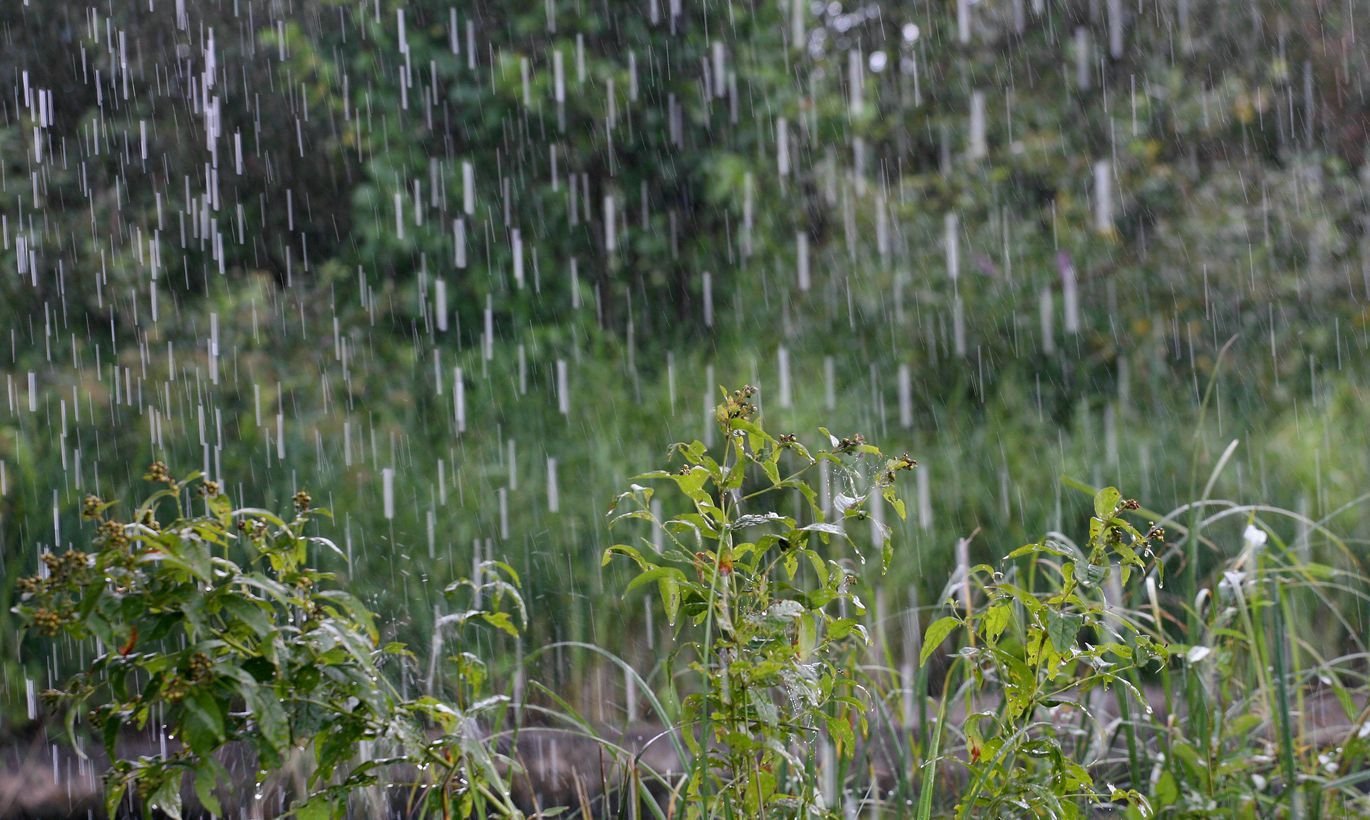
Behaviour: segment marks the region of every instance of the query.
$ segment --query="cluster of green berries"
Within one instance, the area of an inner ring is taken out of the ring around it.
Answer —
[[[751,401],[758,389],[750,385],[746,385],[740,389],[733,391],[723,404],[718,405],[716,409],[716,420],[725,430],[729,428],[731,422],[735,420],[746,420],[751,418],[757,413],[757,407]]]
[[[71,550],[60,556],[49,553],[42,554],[41,560],[46,570],[46,576],[30,576],[19,579],[16,587],[24,599],[36,598],[38,604],[31,615],[31,622],[39,633],[48,636],[57,634],[67,619],[71,607],[64,594],[72,584],[82,583],[90,567],[87,553]]]
[[[173,487],[177,482],[172,476],[166,464],[161,461],[154,461],[148,468],[143,477],[144,480],[166,484]]]
[[[188,663],[188,671],[190,679],[198,683],[206,682],[212,675],[213,664],[209,656],[201,652],[197,652],[190,659]]]
[[[41,634],[50,637],[56,635],[60,630],[65,619],[57,612],[47,607],[39,607],[34,613],[32,617],[34,628]]]
[[[106,520],[101,523],[97,529],[96,536],[96,542],[109,549],[121,550],[127,547],[130,540],[123,523],[111,520]]]
[[[174,704],[179,703],[188,695],[192,684],[184,677],[177,675],[171,678],[164,686],[162,690],[162,697],[167,701]]]
[[[61,584],[79,576],[81,572],[89,568],[89,557],[86,553],[74,550],[70,550],[59,557],[49,552],[42,555],[41,560],[49,572],[54,583]]]
[[[94,520],[99,518],[104,508],[104,503],[100,498],[94,495],[86,495],[82,501],[81,517],[86,520]]]

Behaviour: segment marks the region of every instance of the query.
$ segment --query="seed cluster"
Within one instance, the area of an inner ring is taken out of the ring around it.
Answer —
[[[849,453],[866,443],[864,436],[859,433],[855,433],[850,436],[840,439],[836,448],[837,452]]]
[[[757,394],[757,387],[746,385],[732,393],[724,402],[716,408],[716,418],[721,427],[728,429],[732,421],[739,420],[748,420],[754,417],[758,408],[750,401]]]
[[[161,461],[154,461],[148,468],[142,478],[148,481],[167,484],[169,486],[174,486],[177,482],[172,476],[166,464]]]
[[[17,586],[22,601],[33,605],[28,617],[34,628],[40,635],[55,636],[69,619],[74,608],[73,590],[88,581],[91,571],[90,556],[83,552],[71,550],[60,556],[46,552],[40,558],[46,573],[19,579]]]

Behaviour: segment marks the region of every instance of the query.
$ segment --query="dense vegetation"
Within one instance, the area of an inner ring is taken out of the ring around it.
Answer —
[[[886,574],[859,563],[893,691],[943,691],[944,667],[923,671],[913,637],[937,618],[945,581],[1052,533],[1088,546],[1089,497],[1066,484],[1125,487],[1166,523],[1165,584],[1136,592],[1185,623],[1156,641],[1208,647],[1265,698],[1294,673],[1339,681],[1365,632],[1358,578],[1370,525],[1360,503],[1370,478],[1370,452],[1360,445],[1370,345],[1367,142],[1370,15],[1320,0],[1134,3],[1117,0],[1016,0],[1000,3],[491,2],[276,0],[94,4],[52,0],[0,8],[1,75],[12,91],[0,103],[0,342],[8,348],[0,415],[0,574],[13,579],[90,540],[79,521],[84,497],[135,497],[148,462],[198,467],[236,507],[285,508],[302,485],[337,517],[317,527],[339,550],[309,557],[376,615],[381,641],[428,647],[451,604],[443,590],[497,559],[518,573],[529,620],[519,639],[474,638],[498,682],[528,676],[595,720],[626,722],[627,686],[597,645],[663,692],[672,673],[657,657],[671,621],[661,599],[622,594],[636,574],[631,561],[600,562],[602,549],[626,537],[608,530],[605,506],[677,439],[717,446],[717,385],[754,383],[772,431],[860,431],[921,463],[908,483],[908,517],[872,510],[896,545]],[[1244,626],[1300,637],[1282,673],[1197,637],[1227,611],[1199,606],[1218,595],[1251,525],[1290,548],[1248,577],[1304,578],[1309,597],[1257,585]],[[16,589],[0,588],[0,693],[7,725],[26,717],[26,692],[82,667],[79,645],[18,630]],[[1130,746],[1126,781],[1165,791],[1140,740]],[[1240,791],[1216,757],[1198,753],[1209,797]],[[1194,711],[1213,690],[1186,679],[1166,691]],[[959,616],[987,651],[979,602]]]

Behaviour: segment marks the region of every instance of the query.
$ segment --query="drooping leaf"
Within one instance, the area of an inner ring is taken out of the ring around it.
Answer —
[[[669,625],[674,626],[680,607],[681,600],[680,587],[677,577],[669,574],[661,578],[658,583],[659,592],[667,619]]]
[[[480,616],[486,623],[510,635],[511,637],[518,638],[519,632],[508,612],[501,611],[499,612],[482,612]]]

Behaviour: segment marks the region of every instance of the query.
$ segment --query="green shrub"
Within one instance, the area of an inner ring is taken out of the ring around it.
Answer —
[[[832,741],[837,758],[850,758],[870,705],[855,669],[855,651],[869,642],[850,556],[863,560],[843,525],[866,517],[876,495],[903,517],[905,507],[893,488],[897,474],[916,466],[910,457],[887,458],[859,435],[839,439],[826,433],[831,449],[808,450],[794,435],[773,436],[760,425],[750,386],[725,395],[715,414],[724,439],[718,459],[699,441],[674,445],[670,452],[683,463],[675,472],[650,472],[636,479],[671,483],[688,501],[687,511],[663,521],[652,510],[653,488],[635,484],[615,501],[614,522],[644,519],[663,529],[669,543],[659,552],[619,543],[604,552],[605,563],[620,554],[634,562],[638,571],[627,591],[655,584],[668,619],[683,640],[675,650],[687,655],[689,674],[681,721],[682,735],[695,761],[681,787],[688,817],[803,814],[832,809],[818,789],[818,738]],[[833,502],[838,520],[830,521],[813,479],[819,464],[830,465],[837,475]],[[887,529],[877,535],[883,568],[888,566],[892,549]],[[786,497],[802,497],[801,511],[790,516],[777,510]]]
[[[1175,650],[1147,634],[1108,600],[1105,589],[1114,574],[1120,588],[1156,562],[1150,546],[1163,532],[1153,528],[1143,532],[1123,517],[1140,506],[1109,486],[1096,494],[1085,550],[1061,539],[1043,540],[1009,552],[1002,571],[985,564],[971,568],[960,601],[952,603],[960,612],[935,620],[927,627],[920,662],[925,662],[951,633],[964,628],[969,642],[956,659],[970,684],[964,690],[969,701],[979,689],[993,687],[1001,697],[998,708],[988,711],[968,710],[963,730],[971,779],[956,808],[960,817],[997,815],[1041,809],[1055,817],[1085,817],[1080,807],[1121,800],[1135,804],[1149,817],[1150,805],[1138,790],[1098,789],[1084,761],[1066,745],[1046,710],[1069,703],[1092,722],[1089,692],[1116,686],[1146,700],[1134,683],[1140,670],[1156,661],[1166,662]],[[981,606],[973,604],[969,584],[975,584],[987,599]],[[1041,571],[1046,592],[1034,591],[1033,576]],[[1026,570],[1014,563],[1020,559],[1029,561]],[[924,788],[925,807],[932,791]]]
[[[295,516],[288,521],[264,509],[234,508],[216,482],[174,479],[159,461],[143,478],[161,485],[125,522],[107,516],[112,504],[88,496],[82,514],[98,524],[92,551],[43,556],[44,572],[20,582],[21,602],[16,610],[26,625],[43,634],[96,639],[98,650],[89,667],[45,695],[64,710],[70,735],[83,716],[101,736],[114,767],[107,775],[106,805],[111,817],[128,795],[145,810],[180,817],[183,779],[189,775],[200,803],[216,814],[223,813],[214,786],[232,781],[216,754],[230,743],[245,744],[255,764],[258,783],[300,749],[313,752],[307,794],[300,795],[292,810],[300,817],[338,816],[346,811],[349,796],[380,781],[382,771],[399,765],[422,773],[423,808],[446,817],[491,811],[516,814],[502,780],[503,765],[487,747],[477,720],[503,708],[505,699],[485,697],[480,659],[463,654],[456,669],[465,708],[427,697],[407,698],[391,683],[382,665],[411,655],[401,643],[380,644],[374,616],[356,597],[329,585],[331,576],[310,567],[311,552],[338,550],[328,539],[308,534],[310,521],[323,514],[303,490],[294,495]],[[518,634],[507,605],[522,614],[516,575],[505,564],[480,566],[478,577],[449,588],[471,587],[489,608],[474,607],[459,616]],[[116,744],[124,728],[141,729],[158,719],[182,746],[166,756],[118,760]],[[358,755],[362,743],[371,743],[376,755]],[[204,506],[199,516],[186,512],[191,504]],[[173,510],[172,521],[159,521],[167,507]]]

